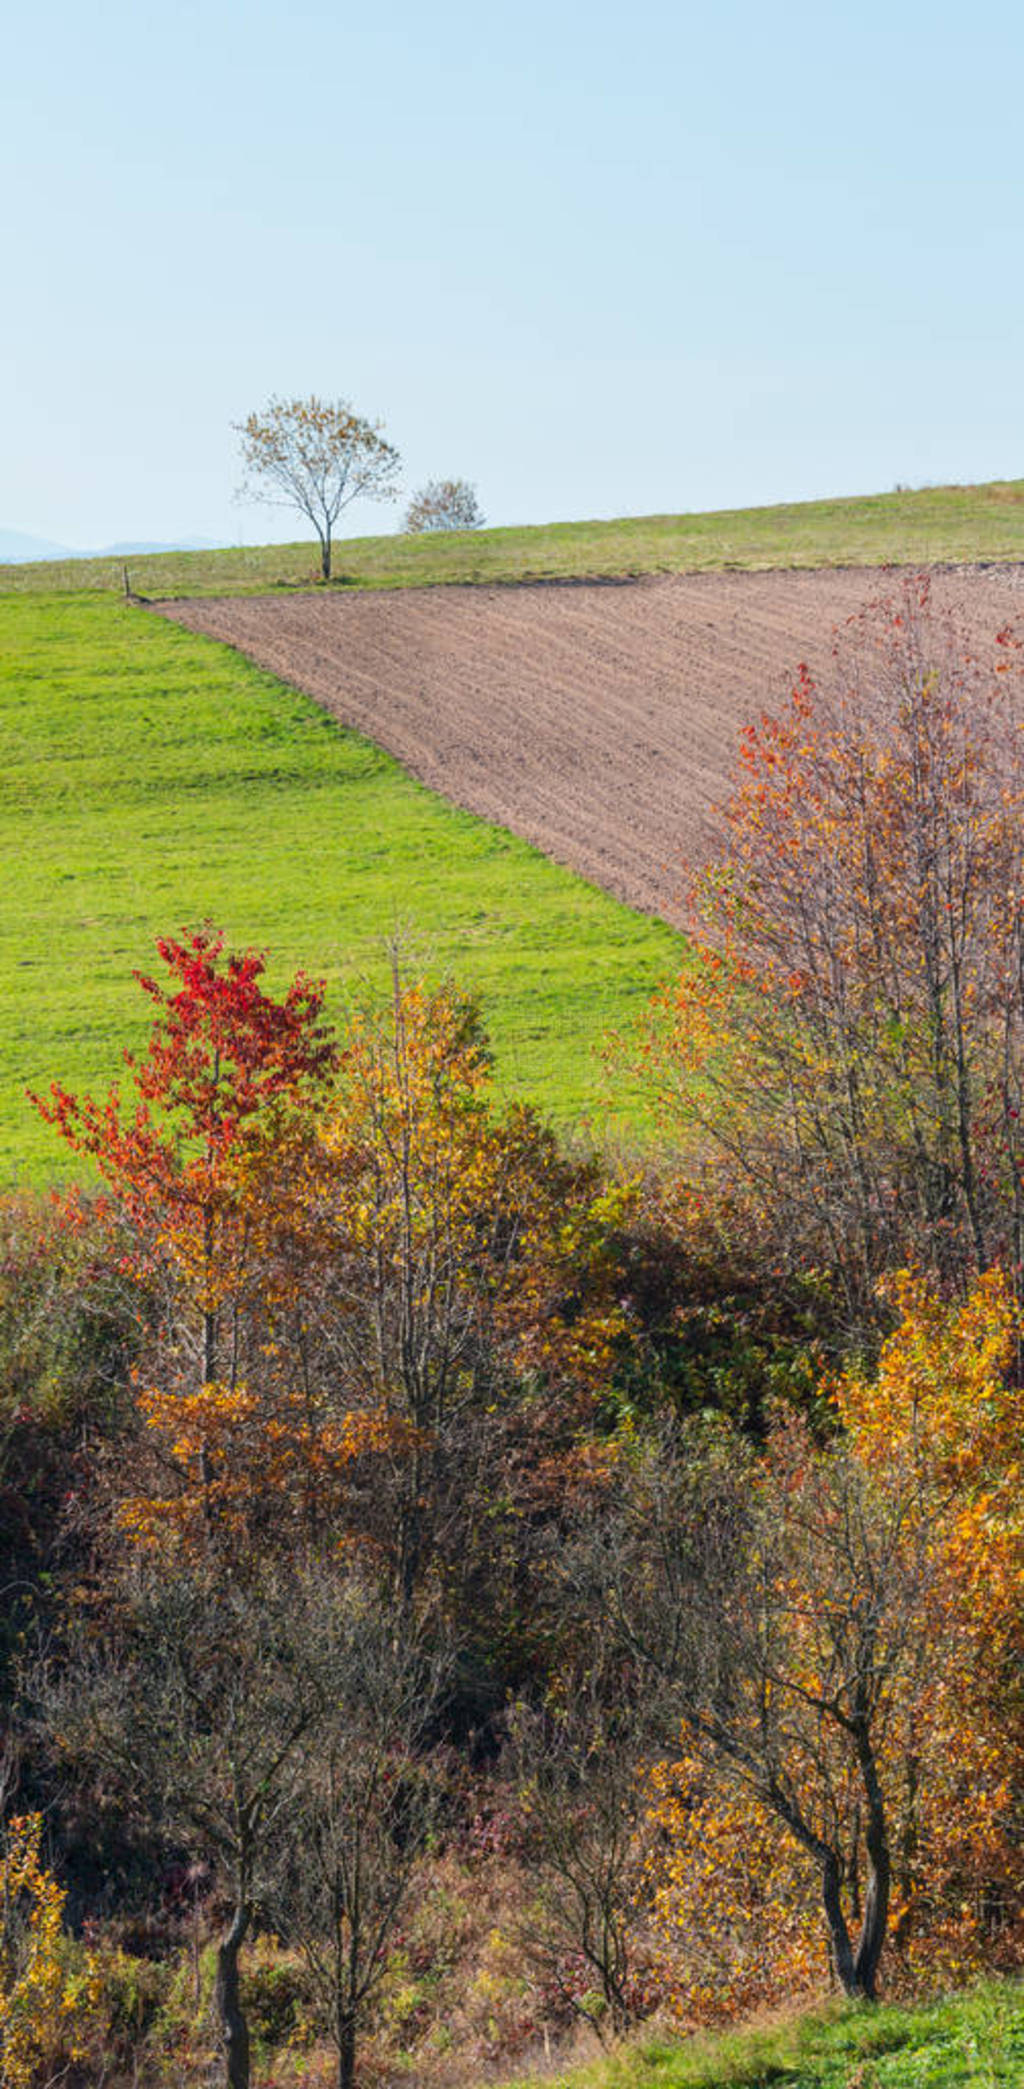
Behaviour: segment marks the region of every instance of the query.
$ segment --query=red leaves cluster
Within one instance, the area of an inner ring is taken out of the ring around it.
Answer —
[[[235,1149],[264,1124],[270,1108],[287,1109],[315,1097],[337,1063],[337,1047],[323,1020],[324,986],[298,974],[281,1001],[267,994],[260,983],[267,964],[261,952],[223,955],[224,935],[205,926],[180,938],[158,938],[157,949],[171,977],[169,985],[137,972],[135,976],[158,1010],[145,1056],[140,1060],[125,1052],[135,1091],[135,1106],[126,1108],[116,1085],[103,1101],[75,1096],[55,1082],[48,1101],[33,1096],[37,1108],[74,1150],[92,1158],[132,1221],[142,1224],[173,1208],[204,1206],[216,1193],[219,1176]]]

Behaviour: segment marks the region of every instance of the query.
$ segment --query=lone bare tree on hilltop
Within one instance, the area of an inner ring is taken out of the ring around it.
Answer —
[[[258,502],[295,508],[310,521],[320,542],[322,579],[331,579],[332,530],[340,512],[357,498],[394,499],[395,479],[401,462],[398,453],[383,437],[380,422],[372,423],[358,416],[344,400],[325,401],[313,394],[308,399],[272,399],[264,412],[253,412],[241,423],[233,424],[239,434],[245,477],[240,493]]]

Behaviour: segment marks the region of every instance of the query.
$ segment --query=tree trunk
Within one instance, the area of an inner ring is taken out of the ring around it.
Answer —
[[[839,1864],[836,1856],[831,1850],[822,1857],[822,1895],[835,1973],[843,1992],[850,1998],[864,1998],[856,1960],[842,1907]]]
[[[884,1939],[887,1908],[888,1872],[885,1873],[885,1892],[880,1903],[877,1897],[878,1880],[873,1867],[878,1847],[877,1831],[881,1815],[881,1800],[876,1777],[872,1786],[865,1775],[870,1806],[874,1797],[880,1809],[876,1820],[873,1806],[868,1832],[869,1874],[865,1898],[865,1915],[855,1953],[842,1903],[842,1865],[840,1852],[817,1835],[800,1813],[799,1807],[774,1783],[765,1791],[764,1798],[820,1868],[823,1906],[834,1973],[843,1992],[849,1999],[873,1999],[873,1976]],[[862,1960],[866,1936],[875,1938],[879,1913],[882,1924],[871,1974],[872,1988],[865,1987]],[[885,1850],[884,1824],[880,1842]]]
[[[339,2089],[352,2089],[355,2080],[356,2026],[354,2014],[339,2016],[337,2032],[338,2054],[338,2081]]]
[[[860,1991],[869,2000],[875,1997],[878,1968],[886,1936],[890,1887],[891,1863],[877,1778],[867,1779],[870,1808],[866,1837],[868,1868],[862,1925],[856,1953],[856,1970]]]
[[[328,581],[331,576],[331,534],[329,526],[321,536],[321,567],[323,580]]]
[[[239,1899],[231,1925],[218,1946],[214,2001],[220,2025],[220,2038],[225,2060],[224,2089],[250,2089],[250,2059],[248,2027],[240,2002],[238,1961],[240,1949],[249,1925],[249,1908],[244,1899]]]

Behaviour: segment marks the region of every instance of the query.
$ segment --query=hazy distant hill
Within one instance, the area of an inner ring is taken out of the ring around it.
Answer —
[[[86,555],[90,556],[118,556],[159,554],[181,551],[202,551],[220,548],[213,540],[197,537],[164,542],[137,541],[117,542],[106,546],[97,552]]]
[[[59,561],[80,558],[137,556],[182,551],[200,551],[217,549],[213,540],[197,537],[172,541],[130,541],[113,543],[98,550],[85,550],[64,545],[17,531],[0,529],[0,564],[20,564],[54,560]]]
[[[65,560],[82,554],[68,547],[23,533],[0,528],[0,563],[25,563],[53,559]]]

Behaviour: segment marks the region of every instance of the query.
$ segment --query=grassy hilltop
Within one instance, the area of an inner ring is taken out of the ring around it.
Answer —
[[[379,588],[632,576],[734,567],[743,569],[1024,560],[1024,479],[975,486],[934,488],[742,510],[555,524],[454,534],[391,535],[340,541],[334,547],[334,585]],[[257,592],[315,584],[320,566],[310,541],[284,545],[142,556],[127,560],[133,590],[154,597]],[[86,589],[123,590],[123,560],[107,558],[0,567],[0,593],[36,593]]]

